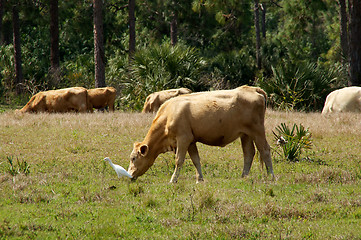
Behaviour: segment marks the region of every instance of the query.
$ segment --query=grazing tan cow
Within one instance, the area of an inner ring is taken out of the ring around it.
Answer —
[[[361,112],[361,87],[357,87],[353,86],[355,87],[347,87],[333,91],[327,96],[324,107],[322,111],[322,114],[326,114],[336,112]]]
[[[193,92],[189,89],[185,88],[180,88],[178,89],[172,89],[156,92],[151,94],[147,97],[143,108],[142,113],[150,113],[158,111],[159,107],[166,101],[171,98],[181,95],[186,94]]]
[[[35,94],[23,108],[16,111],[23,113],[49,112],[54,113],[61,113],[74,111],[77,112],[86,112],[88,109],[88,99],[87,90],[82,87],[75,87],[71,88],[45,91]]]
[[[130,157],[131,158],[128,172],[132,175],[134,179],[144,174],[153,164],[159,154],[170,151],[175,151],[176,155],[176,166],[170,182],[177,182],[180,170],[184,162],[187,150],[197,171],[196,177],[198,182],[203,180],[200,161],[196,144],[198,142],[213,146],[225,146],[240,137],[244,155],[244,167],[242,176],[248,175],[250,170],[255,153],[254,143],[260,153],[261,160],[266,164],[268,172],[274,176],[273,171],[269,145],[266,139],[264,123],[266,104],[266,93],[260,88],[245,86],[230,90],[224,90],[189,94],[170,99],[163,104],[157,113],[147,134],[143,142],[136,142]]]
[[[117,92],[115,88],[111,87],[106,87],[102,88],[88,89],[88,94],[90,106],[91,110],[93,108],[100,109],[108,107],[110,111],[114,111],[114,104]]]

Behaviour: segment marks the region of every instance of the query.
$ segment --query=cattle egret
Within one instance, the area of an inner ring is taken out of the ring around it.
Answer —
[[[125,176],[129,178],[133,178],[132,177],[124,168],[119,165],[113,164],[110,158],[106,157],[105,159],[104,157],[104,161],[108,161],[111,166],[116,172],[118,176],[118,177]]]
[[[286,141],[281,135],[280,137],[277,141],[277,145],[284,145],[288,143],[287,139]]]

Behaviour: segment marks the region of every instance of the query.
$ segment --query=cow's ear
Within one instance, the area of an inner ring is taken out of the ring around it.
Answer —
[[[147,145],[146,144],[142,144],[144,145],[140,146],[140,153],[142,157],[143,155],[143,157],[147,155],[149,149]]]

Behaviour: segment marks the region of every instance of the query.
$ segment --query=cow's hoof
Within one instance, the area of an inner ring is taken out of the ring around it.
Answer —
[[[198,179],[196,182],[196,184],[203,183],[204,183],[204,179]]]

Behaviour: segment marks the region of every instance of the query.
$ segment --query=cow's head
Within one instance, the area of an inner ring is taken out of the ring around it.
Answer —
[[[153,158],[149,156],[149,149],[148,145],[137,142],[135,144],[134,142],[134,147],[132,152],[130,156],[130,164],[127,172],[133,176],[132,180],[136,180],[137,178],[138,177],[142,175],[152,166],[154,162]]]

